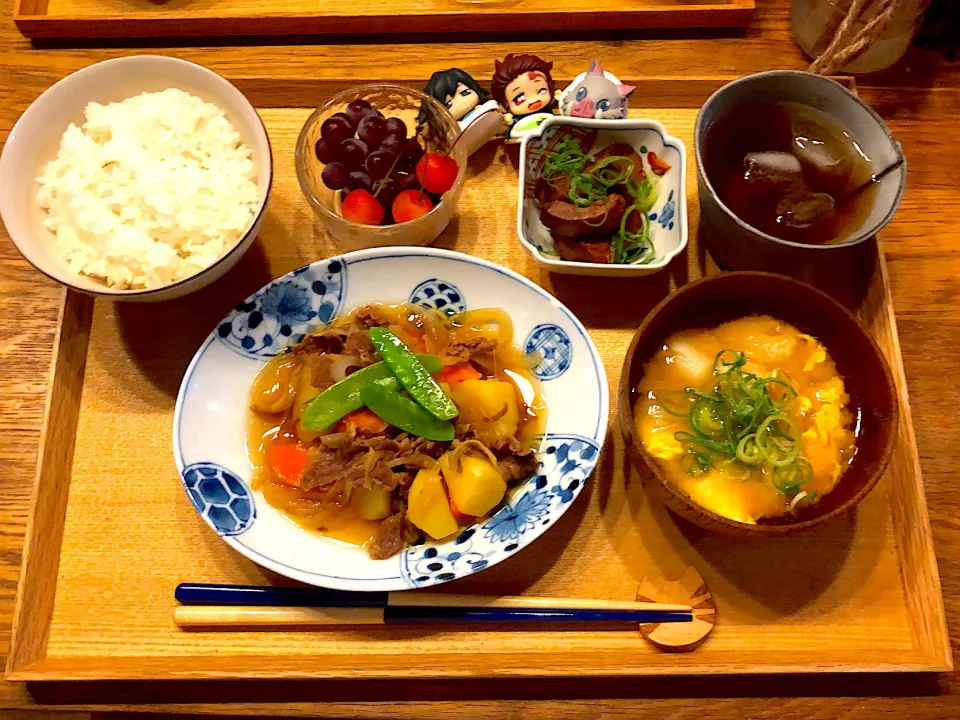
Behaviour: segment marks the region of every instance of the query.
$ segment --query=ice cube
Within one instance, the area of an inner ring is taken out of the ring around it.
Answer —
[[[777,207],[778,221],[789,227],[798,228],[807,228],[827,217],[835,208],[835,202],[832,196],[825,193],[814,193],[804,190],[799,192],[794,192],[787,195],[779,202]]]
[[[816,183],[811,178],[811,183],[820,186],[826,185],[840,193],[845,188],[854,163],[854,151],[852,143],[825,130],[814,123],[798,118],[793,122],[794,144],[794,152],[809,178],[816,177]]]
[[[746,155],[743,162],[745,170],[744,179],[750,184],[760,184],[779,187],[786,187],[803,182],[801,162],[792,153],[770,151],[768,152],[751,152]]]

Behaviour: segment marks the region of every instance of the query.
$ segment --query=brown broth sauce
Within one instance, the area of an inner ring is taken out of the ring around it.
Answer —
[[[798,143],[822,144],[845,158],[833,173],[821,171],[808,162],[801,161],[804,181],[809,192],[829,194],[835,201],[846,192],[869,180],[873,173],[869,160],[854,139],[835,121],[824,113],[800,104],[784,102],[747,104],[735,109],[709,126],[704,137],[703,154],[704,170],[720,199],[735,215],[755,228],[780,239],[809,244],[828,244],[849,238],[869,216],[875,199],[875,188],[870,188],[807,228],[789,227],[778,212],[778,205],[787,193],[781,188],[748,181],[744,160],[748,153],[774,151],[795,154],[799,159]]]
[[[267,448],[281,435],[282,428],[290,428],[292,420],[290,412],[271,414],[251,410],[248,417],[245,442],[248,457],[253,469],[252,489],[261,493],[270,505],[282,510],[295,522],[307,529],[349,544],[363,546],[373,539],[380,522],[362,519],[352,505],[341,506],[305,499],[299,490],[277,482],[266,461]],[[486,377],[508,381],[513,385],[520,413],[520,425],[516,437],[523,443],[534,445],[546,429],[547,407],[539,381],[531,373],[520,350],[512,345],[500,344],[493,356],[495,366],[482,374]],[[407,306],[380,306],[394,313],[401,330],[407,322],[411,327],[420,325],[420,317]]]

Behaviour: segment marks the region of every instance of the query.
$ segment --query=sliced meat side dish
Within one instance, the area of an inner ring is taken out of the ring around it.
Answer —
[[[612,233],[619,229],[620,223],[626,208],[626,202],[621,195],[613,194],[608,196],[602,201],[597,201],[590,205],[582,208],[570,203],[555,202],[541,207],[541,220],[552,232],[554,236],[574,237],[605,232]]]
[[[598,264],[610,264],[611,244],[609,237],[598,239],[593,236],[584,236],[575,239],[559,236],[554,239],[554,248],[565,261],[586,262]]]
[[[569,195],[570,191],[570,176],[562,175],[554,178],[549,181],[541,176],[537,180],[535,191],[535,195],[542,206],[553,202],[563,202],[572,203]]]

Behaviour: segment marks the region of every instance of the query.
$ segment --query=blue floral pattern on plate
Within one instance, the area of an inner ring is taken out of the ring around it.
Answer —
[[[432,278],[418,284],[411,293],[409,297],[409,302],[430,309],[440,310],[448,315],[453,315],[465,311],[467,306],[462,292],[453,284],[438,278]]]
[[[250,357],[269,358],[288,346],[299,342],[306,334],[336,318],[342,309],[347,283],[346,265],[338,257],[325,262],[303,267],[271,283],[239,304],[235,309],[217,328],[217,338],[236,352]]]
[[[235,536],[241,534],[250,528],[256,517],[256,508],[252,494],[243,481],[235,474],[226,468],[211,462],[199,462],[188,466],[183,470],[182,479],[188,495],[197,512],[222,536]]]
[[[575,435],[548,434],[544,439],[538,457],[538,470],[514,492],[509,502],[481,525],[465,528],[454,542],[452,551],[441,551],[431,543],[405,548],[401,562],[404,579],[411,588],[426,586],[471,574],[501,560],[530,540],[542,533],[552,520],[562,515],[556,509],[571,502],[582,489],[599,458],[600,447],[594,439]]]
[[[662,228],[673,230],[674,226],[675,209],[674,192],[672,189],[668,195],[667,199],[659,214],[655,213],[651,213],[649,217],[651,221],[658,222]]]
[[[560,377],[570,366],[572,362],[572,346],[570,338],[564,330],[555,324],[540,324],[533,329],[524,342],[524,353],[528,355],[539,353],[541,359],[539,363],[532,371],[540,380],[551,380]]]

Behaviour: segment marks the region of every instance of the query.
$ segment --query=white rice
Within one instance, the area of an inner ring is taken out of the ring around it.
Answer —
[[[56,237],[56,245],[73,272],[90,275],[115,288],[156,288],[187,278],[212,264],[234,246],[250,225],[260,200],[251,153],[220,108],[176,88],[104,105],[89,103],[85,109],[85,122],[81,128],[71,123],[62,137],[57,158],[42,168],[36,200],[47,213],[44,224]]]

